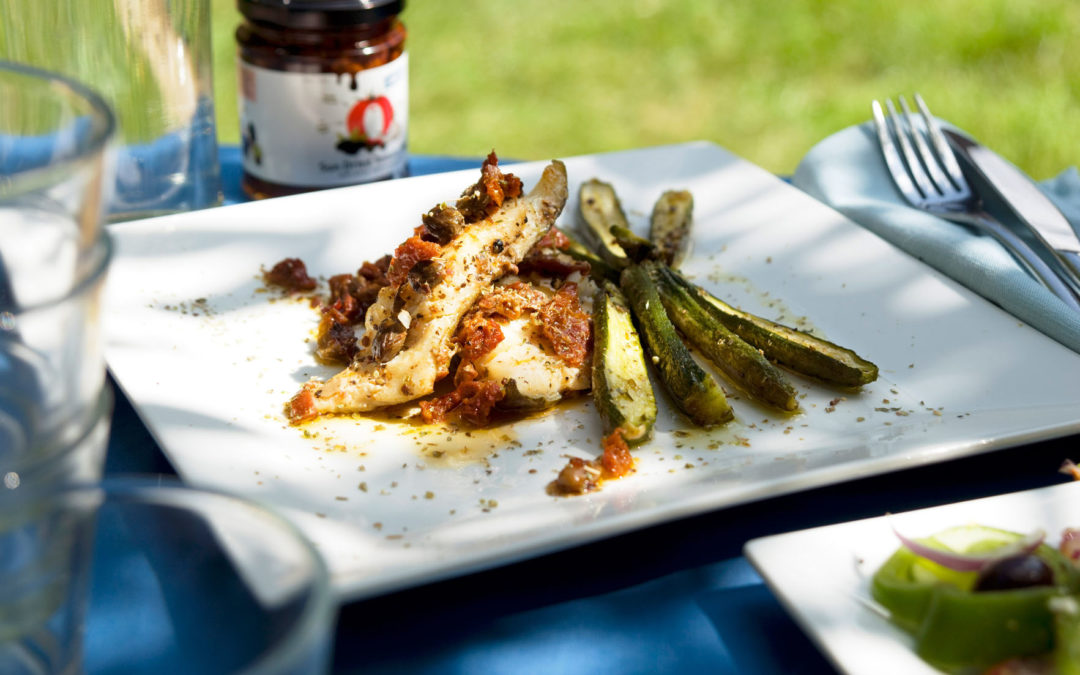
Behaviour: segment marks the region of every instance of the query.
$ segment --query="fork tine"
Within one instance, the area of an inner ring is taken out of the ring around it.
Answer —
[[[950,180],[945,174],[942,167],[942,160],[929,147],[919,126],[916,122],[917,119],[909,107],[905,98],[901,95],[899,101],[905,121],[908,127],[916,149],[923,165],[926,169],[930,180],[942,195],[952,191],[954,187]]]
[[[915,102],[920,111],[928,130],[930,139],[952,182],[957,188],[963,190],[966,185],[966,181],[956,158],[940,130],[939,126],[919,93],[915,92],[914,96]]]
[[[903,196],[910,202],[919,202],[923,196],[913,182],[892,138],[891,133],[884,116],[881,106],[877,100],[872,100],[872,111],[880,146],[888,169],[897,187]]]
[[[906,118],[902,118],[897,111],[891,99],[887,99],[885,104],[890,114],[888,118],[897,137],[910,174],[924,196],[928,198],[938,195],[938,191],[929,178],[914,150],[909,135],[911,131],[905,130],[904,126],[910,126],[907,122]]]

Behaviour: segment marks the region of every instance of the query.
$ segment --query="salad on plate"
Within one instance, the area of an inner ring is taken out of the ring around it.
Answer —
[[[928,537],[912,538],[896,531],[902,545],[877,569],[871,580],[871,595],[893,622],[914,637],[916,653],[928,663],[947,672],[999,675],[1080,675],[1080,529],[1065,528],[1057,545],[1050,544],[1041,530],[1028,535],[981,525],[967,525],[948,528]]]

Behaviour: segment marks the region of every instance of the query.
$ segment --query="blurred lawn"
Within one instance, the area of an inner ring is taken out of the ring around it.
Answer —
[[[1039,179],[1080,161],[1080,51],[1068,48],[1070,38],[1080,34],[1080,3],[1072,0],[938,0],[934,2],[831,0],[544,0],[410,0],[404,13],[410,56],[410,152],[480,156],[494,147],[502,157],[542,159],[701,139],[713,141],[775,172],[790,173],[813,144],[839,129],[869,119],[869,100],[920,91],[935,113],[970,131]],[[240,19],[233,0],[214,0],[216,92],[220,139],[225,143],[237,143],[234,28]]]

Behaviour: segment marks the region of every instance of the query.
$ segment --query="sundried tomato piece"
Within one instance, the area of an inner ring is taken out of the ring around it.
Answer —
[[[544,292],[529,284],[519,281],[510,284],[496,287],[489,293],[480,299],[477,304],[477,310],[489,316],[500,316],[508,320],[518,318],[526,311],[539,311],[548,301],[548,297]]]
[[[605,478],[618,478],[626,475],[634,470],[634,460],[620,428],[616,428],[611,434],[603,439],[603,453],[601,459]]]
[[[577,293],[577,285],[571,281],[562,286],[548,304],[539,311],[539,318],[542,325],[541,332],[550,343],[555,354],[565,363],[573,367],[583,366],[590,347],[592,332],[591,317],[581,309]]]
[[[313,419],[318,416],[315,406],[314,395],[309,389],[303,389],[292,398],[287,407],[287,414],[292,424],[298,424]]]
[[[497,403],[505,397],[505,389],[500,382],[487,380],[468,382],[461,386],[463,397],[459,406],[458,413],[462,419],[475,426],[484,426],[489,422],[492,411]]]
[[[335,314],[334,319],[345,324],[362,318],[366,309],[359,300],[358,296],[360,288],[357,278],[350,274],[341,274],[333,276],[328,280],[329,294],[327,310],[332,309]]]
[[[461,399],[461,393],[457,389],[445,395],[428,400],[420,402],[421,416],[424,421],[429,424],[438,423],[444,421],[448,413],[460,403]]]
[[[298,258],[285,258],[277,263],[268,271],[264,275],[265,281],[270,284],[282,287],[289,291],[308,291],[316,288],[317,282],[308,275],[305,264]]]
[[[419,262],[437,257],[442,252],[442,247],[438,243],[425,241],[416,235],[409,238],[396,248],[387,275],[389,285],[398,286],[406,279],[409,271]]]
[[[570,239],[557,227],[553,226],[548,231],[534,247],[534,250],[539,249],[552,248],[560,250],[564,250],[570,246]]]
[[[374,262],[365,261],[361,266],[357,272],[357,276],[378,283],[382,286],[388,285],[387,273],[392,259],[390,255],[385,255]]]
[[[328,280],[329,296],[317,332],[317,346],[316,353],[322,360],[350,363],[358,350],[353,327],[363,322],[368,309],[377,299],[379,291],[387,285],[386,272],[389,266],[390,256],[385,256],[375,263],[365,262],[355,275],[343,274],[333,276]]]
[[[474,361],[492,350],[504,339],[504,335],[498,322],[482,314],[473,312],[461,324],[456,340],[460,348],[460,353],[464,362]]]
[[[519,197],[522,191],[522,181],[512,173],[503,174],[498,168],[498,160],[494,150],[486,158],[481,168],[481,179],[464,191],[461,198],[456,202],[456,207],[464,217],[466,223],[476,222],[492,215],[499,209],[505,200]]]
[[[587,460],[576,457],[572,457],[549,486],[549,490],[557,494],[568,495],[582,494],[599,488],[603,481],[620,478],[634,472],[634,458],[630,453],[621,429],[617,428],[603,440],[603,453],[599,460]]]
[[[442,396],[420,403],[421,415],[426,423],[432,423],[444,421],[452,411],[465,421],[475,426],[485,426],[489,421],[495,405],[505,397],[505,389],[499,381],[477,381],[470,378],[458,384],[454,390]]]

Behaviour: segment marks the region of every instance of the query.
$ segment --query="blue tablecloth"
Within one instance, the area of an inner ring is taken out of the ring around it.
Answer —
[[[1080,437],[1075,436],[822,488],[688,518],[508,566],[343,606],[337,627],[334,673],[607,673],[833,673],[833,668],[790,618],[741,553],[744,542],[754,537],[1053,484],[1067,480],[1056,471],[1064,458],[1074,456]],[[118,390],[106,470],[108,474],[174,472],[122,393]],[[413,175],[476,167],[477,161],[445,157],[413,157],[409,167]],[[221,151],[227,204],[241,200],[239,152],[234,147]]]

